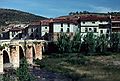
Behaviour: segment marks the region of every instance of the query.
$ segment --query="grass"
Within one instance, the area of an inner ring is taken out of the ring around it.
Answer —
[[[68,53],[67,55],[67,53],[62,55],[60,54],[56,54],[48,55],[44,56],[43,60],[39,61],[37,61],[35,62],[41,66],[41,68],[49,70],[55,72],[59,72],[63,74],[67,77],[71,78],[74,81],[120,81],[120,76],[119,78],[120,72],[120,63],[119,65],[120,60],[120,56],[119,54],[115,54],[107,56],[80,56],[78,59],[77,54],[71,53],[73,54]],[[113,63],[115,62],[119,63],[117,64]]]

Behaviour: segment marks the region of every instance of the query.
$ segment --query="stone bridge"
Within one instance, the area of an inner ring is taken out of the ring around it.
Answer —
[[[20,60],[24,57],[26,57],[27,61],[29,64],[33,64],[33,59],[42,59],[42,52],[44,48],[43,42],[44,43],[45,41],[43,40],[0,40],[0,73],[3,73],[4,71],[5,64],[12,65],[13,68],[18,68],[20,64]]]

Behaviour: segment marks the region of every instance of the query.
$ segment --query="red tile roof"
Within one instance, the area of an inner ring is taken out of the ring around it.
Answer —
[[[35,21],[37,22],[33,22],[29,25],[40,25],[40,21]]]
[[[53,23],[70,23],[77,24],[77,22],[78,18],[71,18],[67,17],[65,18],[57,18],[53,19]]]
[[[80,16],[80,20],[83,21],[109,21],[110,19],[110,17],[108,16],[103,16],[91,15],[82,15],[84,16]]]
[[[49,19],[45,20],[41,20],[41,26],[49,26],[49,23],[54,21],[52,20],[54,19]]]
[[[120,16],[112,16],[111,19],[113,21],[120,21]]]

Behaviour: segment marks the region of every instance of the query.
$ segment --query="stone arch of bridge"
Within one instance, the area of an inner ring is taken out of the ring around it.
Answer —
[[[36,55],[35,54],[35,46],[33,44],[32,49],[33,58],[34,60]]]
[[[23,48],[20,44],[19,46],[19,57],[20,61],[24,56],[25,58],[25,53]]]
[[[8,63],[10,63],[10,56],[8,51],[4,50],[2,51],[3,55],[3,64]]]

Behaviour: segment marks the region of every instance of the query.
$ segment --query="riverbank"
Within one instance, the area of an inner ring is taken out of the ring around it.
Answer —
[[[68,78],[72,79],[72,81],[120,81],[120,76],[119,78],[120,70],[120,54],[114,54],[106,56],[79,56],[78,58],[77,54],[73,54],[72,52],[72,54],[68,53],[69,54],[59,54],[45,55],[43,59],[44,60],[38,61],[37,59],[36,63],[40,65],[40,68],[45,69],[52,72],[56,72],[61,74]]]

